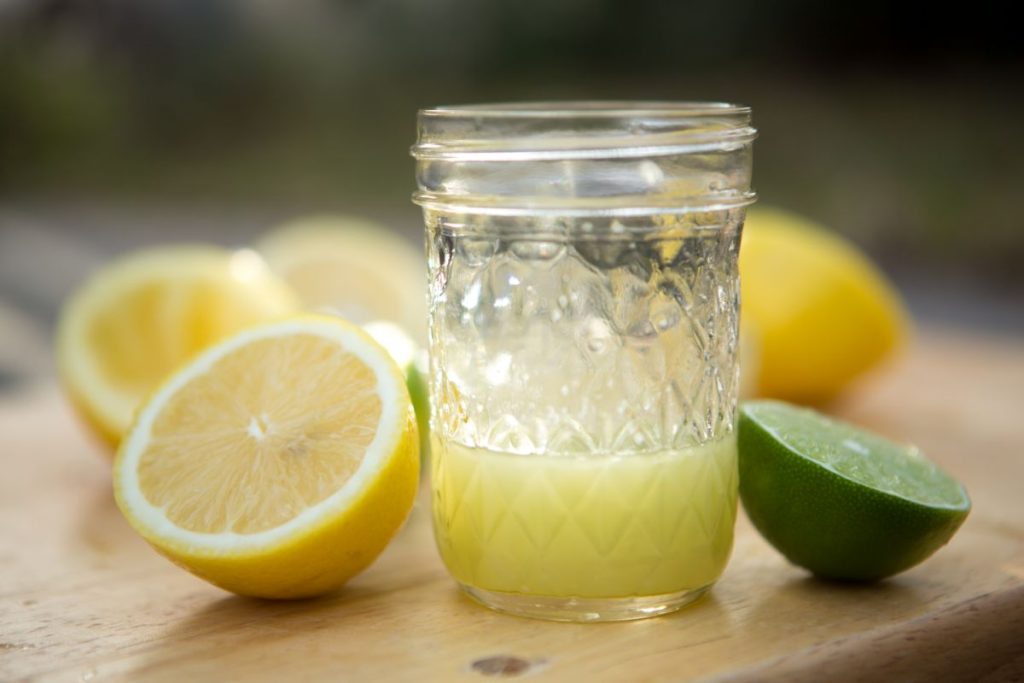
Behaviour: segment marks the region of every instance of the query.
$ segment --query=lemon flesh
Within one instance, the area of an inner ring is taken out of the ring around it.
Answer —
[[[273,269],[297,291],[305,306],[312,310],[333,312],[361,325],[373,321],[389,321],[400,326],[422,346],[426,338],[426,268],[424,255],[386,227],[363,219],[338,215],[322,215],[298,219],[272,231],[259,240],[256,247]]]
[[[170,378],[140,412],[115,461],[115,494],[120,508],[134,528],[160,552],[209,582],[239,594],[274,598],[305,597],[335,589],[371,563],[385,547],[411,510],[418,479],[418,437],[414,415],[402,374],[386,352],[356,326],[334,318],[307,315],[297,319],[255,327],[210,348]]]
[[[821,403],[834,397],[885,358],[907,337],[908,319],[898,294],[880,271],[851,243],[796,215],[773,209],[754,209],[749,212],[743,231],[740,264],[742,291],[742,330],[750,330],[759,349],[756,378],[757,395],[805,403]]]
[[[119,442],[139,404],[167,374],[210,344],[245,327],[293,313],[300,304],[292,291],[251,251],[234,252],[211,246],[177,246],[150,249],[125,256],[99,271],[66,302],[61,313],[56,343],[59,372],[67,391],[87,422],[112,444]]]

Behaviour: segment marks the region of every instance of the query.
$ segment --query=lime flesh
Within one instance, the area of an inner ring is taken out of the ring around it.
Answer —
[[[869,432],[812,411],[772,400],[745,403],[740,410],[738,441],[741,499],[750,519],[763,536],[790,561],[822,577],[851,580],[881,579],[920,563],[948,541],[966,518],[972,505],[962,485],[910,446],[902,446]]]

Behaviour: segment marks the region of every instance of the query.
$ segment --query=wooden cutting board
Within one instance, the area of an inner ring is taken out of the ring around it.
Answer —
[[[307,602],[265,602],[231,596],[181,571],[153,552],[123,521],[112,500],[107,456],[85,436],[55,386],[45,385],[0,401],[0,680],[135,681],[267,680],[452,681],[519,677],[533,681],[669,681],[700,679],[739,681],[1020,680],[1024,672],[1024,346],[1019,340],[924,331],[905,355],[833,410],[898,439],[914,442],[968,485],[975,509],[955,539],[926,563],[894,579],[868,586],[819,582],[786,563],[741,518],[733,560],[721,581],[706,599],[674,615],[639,622],[584,625],[551,623],[504,616],[476,606],[457,592],[434,553],[425,496],[421,498],[408,525],[375,565],[337,594]]]

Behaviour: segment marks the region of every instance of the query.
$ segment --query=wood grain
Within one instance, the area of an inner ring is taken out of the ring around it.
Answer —
[[[825,680],[1015,680],[1024,673],[1024,347],[1018,341],[933,331],[921,335],[907,354],[837,406],[834,411],[900,439],[912,441],[964,481],[974,500],[974,511],[954,540],[926,563],[887,582],[866,586],[823,583],[788,565],[741,520],[733,559],[723,579],[707,598],[675,615],[633,623],[582,625],[548,623],[500,615],[475,606],[456,592],[434,552],[424,497],[406,528],[375,565],[339,593],[312,601],[273,603],[229,596],[168,564],[133,534],[112,503],[107,456],[85,436],[54,386],[43,386],[0,402],[0,680],[131,681],[274,680],[449,681],[521,677],[532,681]]]

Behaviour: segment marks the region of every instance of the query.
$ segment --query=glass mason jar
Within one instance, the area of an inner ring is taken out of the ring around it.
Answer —
[[[698,597],[720,577],[731,551],[738,493],[735,439],[739,291],[737,257],[745,207],[755,200],[750,188],[753,130],[749,108],[721,103],[587,102],[444,107],[419,112],[415,202],[423,207],[427,233],[433,513],[436,542],[447,568],[467,594],[491,608],[527,616],[580,621],[635,619],[670,612]]]

